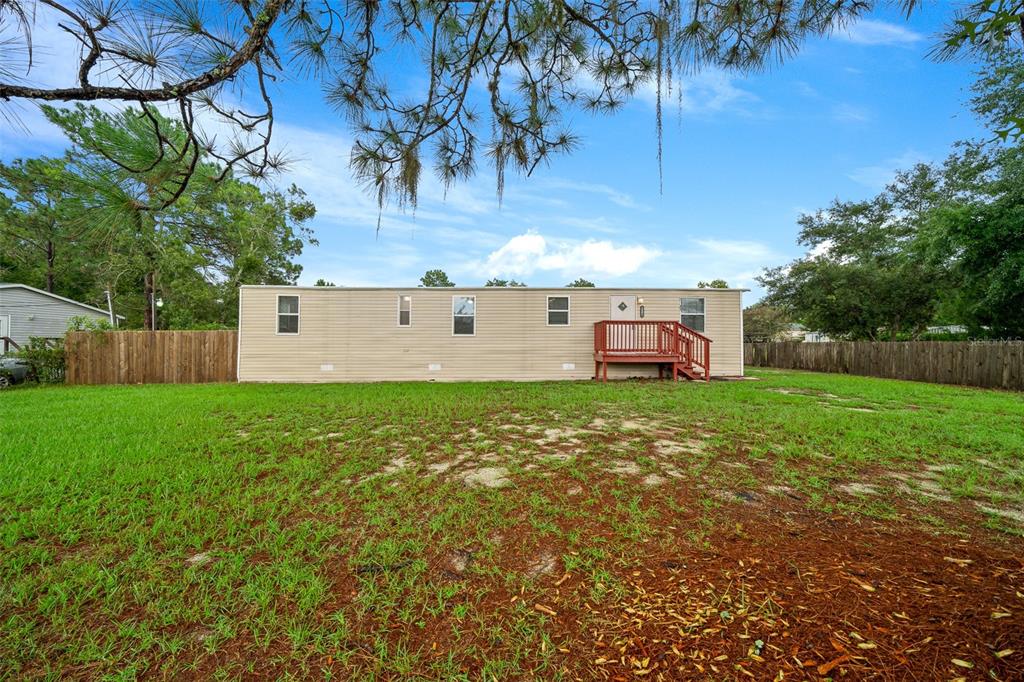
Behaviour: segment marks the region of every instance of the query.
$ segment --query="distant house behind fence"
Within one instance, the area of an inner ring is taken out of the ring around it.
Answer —
[[[98,319],[109,320],[109,312],[100,308],[41,290],[27,285],[16,283],[0,283],[0,338],[7,337],[20,346],[24,346],[32,336],[55,339],[63,337],[72,318],[82,316]]]

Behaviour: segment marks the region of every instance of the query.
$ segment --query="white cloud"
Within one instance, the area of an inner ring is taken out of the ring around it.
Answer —
[[[817,244],[808,250],[808,256],[814,258],[821,256],[827,255],[830,251],[834,244],[834,240],[827,239]]]
[[[606,184],[582,182],[554,178],[541,181],[542,185],[552,189],[602,195],[611,202],[623,208],[645,210],[650,210],[650,207],[639,203],[629,194],[618,190]]]
[[[923,40],[924,36],[912,30],[900,25],[878,20],[862,19],[846,29],[839,32],[836,37],[855,44],[864,45],[909,45]]]
[[[639,245],[618,245],[606,240],[588,240],[581,242],[547,238],[533,229],[510,239],[502,246],[488,255],[484,261],[471,262],[469,268],[487,276],[507,275],[516,276],[527,276],[539,271],[557,271],[564,276],[593,275],[619,277],[633,273],[660,254],[658,250]]]
[[[794,81],[794,87],[796,92],[802,96],[809,98],[819,98],[820,94],[817,89],[805,81]]]
[[[887,159],[877,164],[857,168],[848,174],[849,178],[858,183],[877,191],[881,190],[894,179],[896,172],[900,170],[908,170],[918,163],[923,163],[929,160],[927,156],[913,150],[909,150],[898,156]]]
[[[720,69],[706,68],[698,73],[680,78],[672,84],[671,93],[667,87],[662,88],[663,107],[668,112],[681,110],[682,114],[698,115],[716,113],[728,110],[749,114],[745,106],[760,100],[756,95],[739,87],[735,76]],[[653,106],[657,97],[657,83],[649,81],[637,93],[637,98]],[[682,95],[680,105],[680,90]]]
[[[705,68],[697,73],[675,78],[671,84],[663,83],[661,95],[666,113],[678,112],[684,115],[705,115],[730,110],[749,115],[744,105],[759,101],[758,96],[738,86],[738,77],[722,69]],[[654,108],[657,100],[657,81],[650,79],[641,84],[636,91],[635,100]],[[585,92],[596,93],[599,89],[596,81],[592,75],[584,72],[576,75],[575,84]]]
[[[840,103],[832,107],[832,119],[837,122],[844,123],[864,123],[870,121],[872,117],[871,112],[865,108],[847,103]]]
[[[629,284],[635,286],[668,287],[693,287],[701,280],[707,281],[718,278],[725,279],[732,288],[752,288],[754,300],[760,295],[760,287],[755,280],[763,268],[779,263],[785,257],[768,245],[757,241],[707,238],[695,238],[688,241],[682,249],[665,251],[629,279]]]

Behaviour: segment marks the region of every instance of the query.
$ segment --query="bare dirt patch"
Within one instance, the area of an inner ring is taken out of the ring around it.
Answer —
[[[530,563],[526,571],[527,576],[535,579],[545,575],[550,575],[555,573],[559,568],[560,563],[558,557],[552,552],[548,550],[543,550],[539,556]]]
[[[889,476],[901,482],[899,486],[902,491],[913,494],[919,494],[925,497],[944,502],[949,502],[953,499],[934,478],[934,474],[924,473],[913,473],[891,472]]]
[[[209,563],[213,557],[209,552],[200,552],[186,559],[186,563],[190,566],[202,566]]]
[[[1000,517],[1014,522],[1024,528],[1024,508],[1002,507],[995,507],[975,501],[975,506],[984,513]]]
[[[850,495],[878,495],[880,492],[877,486],[870,484],[854,482],[843,484],[838,486],[839,490]]]
[[[663,456],[673,456],[685,453],[696,454],[702,452],[706,448],[706,444],[703,440],[689,439],[680,442],[666,439],[660,439],[654,442],[653,446],[656,453]]]
[[[632,476],[639,475],[642,471],[641,467],[634,462],[623,460],[612,460],[605,469],[609,473],[620,476],[625,475],[630,475]]]
[[[509,471],[503,467],[483,467],[468,470],[461,475],[462,480],[468,485],[472,486],[492,488],[500,488],[512,483],[508,477]]]

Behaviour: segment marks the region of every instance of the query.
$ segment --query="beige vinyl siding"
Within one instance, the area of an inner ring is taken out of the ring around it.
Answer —
[[[436,380],[440,381],[588,379],[594,375],[593,323],[609,318],[609,295],[638,295],[644,299],[646,320],[679,320],[679,298],[686,295],[706,296],[707,334],[712,340],[712,375],[741,375],[740,290],[642,290],[606,289],[453,288],[369,289],[278,287],[242,287],[240,304],[239,381],[321,382],[409,380]],[[475,336],[454,336],[452,325],[452,296],[476,296]],[[296,335],[277,335],[277,296],[281,294],[300,296],[300,332]],[[570,299],[570,326],[547,325],[547,296],[568,295]],[[656,366],[610,365],[609,377],[657,376]],[[398,296],[412,296],[412,326],[399,327],[397,317]],[[430,364],[440,365],[440,371],[429,371]],[[562,369],[565,363],[575,364],[575,369]]]

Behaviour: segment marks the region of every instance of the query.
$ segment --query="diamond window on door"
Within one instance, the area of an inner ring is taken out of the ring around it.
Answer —
[[[620,311],[624,311],[627,310],[628,306],[625,302],[620,302],[620,303],[617,307]]]

